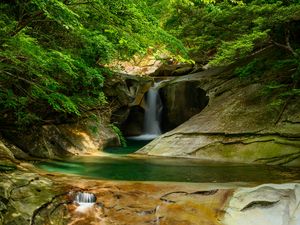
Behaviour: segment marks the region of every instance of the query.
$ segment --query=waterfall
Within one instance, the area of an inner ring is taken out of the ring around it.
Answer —
[[[154,84],[149,90],[146,96],[146,103],[147,105],[145,110],[144,123],[144,131],[142,135],[134,137],[130,137],[130,139],[137,140],[151,140],[155,138],[161,134],[160,123],[161,120],[162,104],[159,94],[159,88],[158,90],[159,83],[154,83]]]
[[[160,120],[162,105],[160,97],[158,91],[157,86],[158,88],[158,83],[155,83],[153,87],[150,88],[148,92],[146,97],[147,101],[147,107],[145,111],[144,128],[144,135],[150,135],[157,136],[161,134],[160,124]]]
[[[85,192],[78,192],[76,196],[74,201],[79,204],[79,207],[75,210],[78,212],[84,212],[88,209],[90,208],[95,204],[96,200],[96,196],[94,194]]]
[[[94,194],[85,192],[81,192],[77,193],[77,194],[75,198],[75,202],[80,203],[78,204],[83,203],[95,203],[96,201],[96,196]]]

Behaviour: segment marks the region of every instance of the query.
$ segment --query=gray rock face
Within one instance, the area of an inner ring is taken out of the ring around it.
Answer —
[[[201,111],[208,103],[209,99],[204,90],[199,87],[199,82],[195,81],[184,81],[182,82],[168,82],[160,89],[160,93],[163,105],[162,120],[162,126],[163,130],[169,130],[173,129]]]
[[[201,89],[205,90],[209,98],[209,105],[199,113],[178,127],[171,131],[166,133],[146,146],[137,153],[144,154],[183,157],[192,157],[222,161],[228,161],[252,163],[268,163],[273,164],[300,165],[300,97],[295,97],[289,101],[285,108],[282,104],[279,108],[272,108],[271,103],[278,98],[280,93],[269,95],[264,94],[265,86],[261,79],[255,82],[233,76],[232,71],[220,68],[178,78],[172,82],[179,85],[188,81],[197,81]]]
[[[125,121],[129,113],[130,107],[137,106],[141,106],[145,94],[153,84],[153,79],[148,77],[142,77],[130,75],[122,74],[117,74],[111,78],[106,80],[106,84],[104,88],[104,92],[108,99],[111,103],[112,111],[112,120],[115,122],[121,123]]]
[[[164,64],[156,70],[152,75],[153,76],[161,77],[170,76],[180,76],[185,75],[189,73],[194,69],[192,64],[172,64],[170,65]]]
[[[148,77],[142,77],[130,75],[120,74],[107,82],[106,89],[105,93],[109,100],[112,104],[112,112],[111,121],[119,125],[122,131],[125,136],[131,136],[140,135],[143,130],[143,125],[144,109],[145,105],[144,98],[145,94],[153,84],[153,79]]]
[[[269,225],[300,225],[300,188],[299,184],[282,184],[280,185],[264,185],[253,188],[244,188],[236,190],[229,202],[224,219],[224,225],[256,225],[260,224]]]

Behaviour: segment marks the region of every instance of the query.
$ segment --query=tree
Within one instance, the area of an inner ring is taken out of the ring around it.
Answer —
[[[293,1],[259,1],[257,0],[240,2],[242,1],[217,1],[213,4],[202,1],[194,0],[192,1],[174,1],[167,18],[164,18],[164,27],[172,34],[183,41],[185,45],[189,48],[190,55],[198,61],[204,63],[208,62],[212,65],[224,65],[229,64],[265,47],[270,44],[280,43],[285,42],[286,27],[290,27],[290,38],[292,36],[294,48],[298,49],[298,44],[295,39],[298,34],[295,26],[299,26],[298,22],[300,19],[300,5],[298,0]]]
[[[5,116],[0,118],[0,126],[28,126],[34,124],[39,124],[62,121],[71,116],[76,117],[89,110],[101,107],[107,102],[102,90],[105,78],[111,73],[102,66],[114,58],[128,58],[137,53],[143,54],[149,46],[162,46],[171,47],[175,46],[179,49],[184,49],[179,41],[159,27],[157,19],[148,13],[149,9],[144,1],[130,0],[113,1],[103,0],[7,0],[0,3],[0,98],[0,113]]]

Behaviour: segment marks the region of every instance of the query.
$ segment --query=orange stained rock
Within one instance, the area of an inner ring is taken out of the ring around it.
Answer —
[[[176,201],[176,203],[166,204],[163,205],[160,210],[161,215],[165,215],[161,220],[161,225],[169,224],[180,225],[220,225],[220,222],[223,216],[223,210],[227,203],[227,199],[231,194],[231,190],[219,190],[218,192],[212,195],[182,194],[178,196],[169,197],[169,201],[170,200]]]
[[[96,182],[97,185],[90,186],[90,183],[85,187],[81,183],[81,188],[85,188],[97,196],[97,204],[92,207],[86,212],[77,212],[73,203],[68,207],[71,214],[69,225],[91,225],[95,224],[104,225],[188,225],[221,225],[221,221],[223,216],[223,211],[226,206],[227,200],[232,195],[232,190],[227,189],[217,190],[204,190],[199,187],[189,187],[184,185],[170,184],[133,183],[119,182]]]

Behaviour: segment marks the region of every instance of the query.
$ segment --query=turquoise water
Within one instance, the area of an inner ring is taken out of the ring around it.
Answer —
[[[144,146],[148,143],[149,143],[149,139],[147,142],[147,140],[143,141],[139,141],[127,139],[126,142],[127,142],[127,146],[125,147],[110,147],[105,149],[104,152],[110,153],[113,154],[128,154],[136,152],[136,151]]]
[[[128,140],[128,147],[124,148],[109,148],[105,150],[108,156],[96,157],[80,157],[65,161],[48,161],[36,163],[36,166],[44,170],[51,172],[55,172],[67,174],[73,174],[82,176],[107,180],[145,181],[189,182],[216,182],[220,183],[229,182],[245,182],[268,183],[291,182],[291,181],[300,180],[300,168],[293,168],[272,166],[225,163],[203,161],[192,159],[184,159],[156,157],[138,157],[126,154],[132,153],[146,144],[148,141],[138,141]]]
[[[300,180],[300,171],[296,168],[291,168],[257,165],[246,165],[226,163],[205,162],[196,160],[176,159],[152,158],[137,158],[122,156],[116,157],[85,157],[63,162],[59,161],[39,162],[37,166],[46,171],[70,174],[75,174],[88,177],[109,180],[145,181],[159,181],[194,182],[216,182],[220,183],[227,182],[252,182],[265,183],[288,182],[296,180]]]

